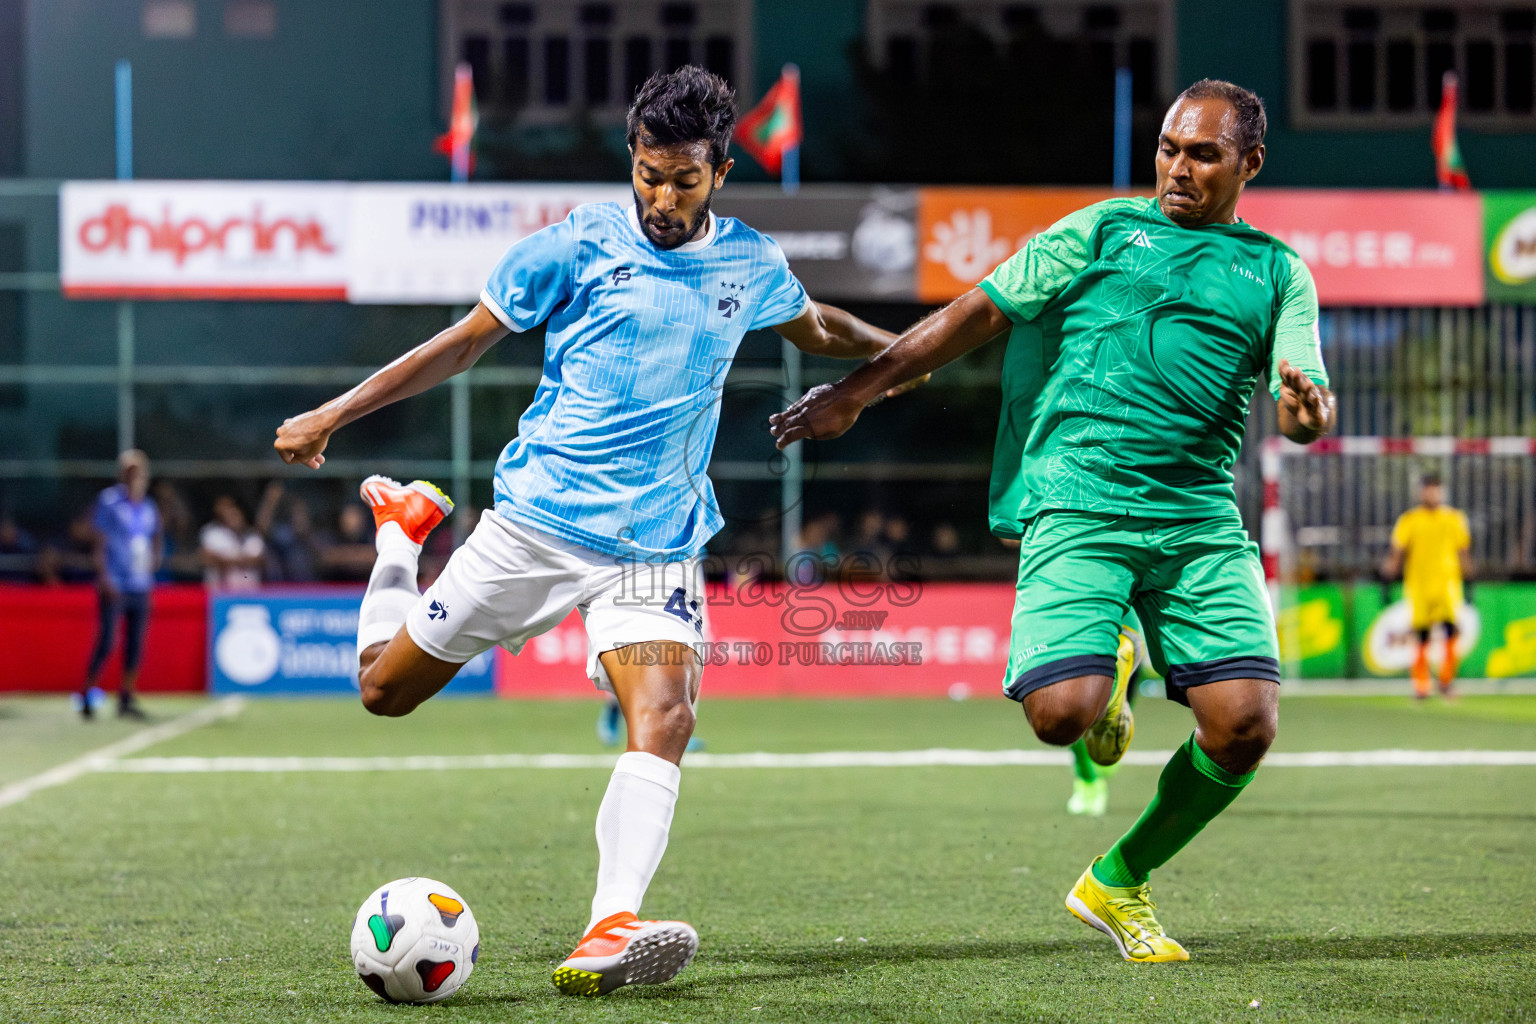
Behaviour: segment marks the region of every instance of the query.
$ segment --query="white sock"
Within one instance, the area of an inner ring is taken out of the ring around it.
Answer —
[[[625,911],[637,914],[646,890],[665,852],[679,788],[680,767],[648,752],[627,752],[619,757],[597,816],[596,833],[599,852],[598,879],[587,930],[606,917]]]
[[[406,536],[397,522],[389,521],[379,527],[376,536],[377,557],[360,609],[357,644],[359,656],[373,644],[390,641],[403,625],[408,613],[421,595],[417,587],[418,563],[421,547]]]

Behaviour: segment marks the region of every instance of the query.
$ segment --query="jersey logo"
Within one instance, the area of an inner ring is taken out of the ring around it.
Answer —
[[[630,280],[632,276],[631,267],[624,265],[616,268],[612,271],[611,277],[613,286],[625,281]]]
[[[1267,287],[1267,283],[1260,275],[1249,269],[1241,266],[1234,261],[1230,266],[1231,271],[1260,285]]]
[[[728,290],[726,295],[718,300],[717,311],[722,313],[725,319],[730,319],[741,307],[740,295],[743,284],[731,282],[721,282],[721,288]]]
[[[434,599],[429,605],[428,618],[432,620],[446,620],[448,612],[447,606],[438,600]]]
[[[1154,248],[1148,236],[1147,232],[1143,229],[1139,229],[1132,234],[1129,244],[1150,249]]]

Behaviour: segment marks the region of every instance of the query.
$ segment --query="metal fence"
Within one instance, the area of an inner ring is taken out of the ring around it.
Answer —
[[[1300,580],[1370,576],[1386,552],[1396,517],[1417,503],[1419,479],[1428,470],[1442,475],[1449,503],[1467,512],[1473,538],[1472,553],[1481,575],[1499,578],[1536,576],[1536,459],[1522,439],[1536,437],[1536,307],[1494,305],[1476,309],[1346,309],[1325,311],[1322,324],[1324,355],[1339,398],[1339,436],[1350,440],[1330,454],[1292,455],[1280,463],[1279,487],[1288,575]],[[1256,472],[1261,438],[1273,432],[1272,414],[1267,411],[1253,423],[1244,460],[1244,509],[1251,524],[1263,502],[1262,481]]]

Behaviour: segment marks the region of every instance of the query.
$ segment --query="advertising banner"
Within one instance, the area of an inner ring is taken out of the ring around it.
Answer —
[[[80,689],[91,657],[99,622],[98,592],[93,584],[43,585],[0,585],[0,691],[68,693]],[[153,592],[139,687],[144,692],[202,692],[206,685],[207,596],[203,585],[158,585]],[[107,661],[100,682],[106,690],[115,690],[121,678],[121,646]]]
[[[713,207],[718,214],[737,218],[774,239],[784,251],[791,268],[813,297],[828,300],[911,300],[915,294],[917,190],[906,189],[828,187],[808,187],[793,198],[748,187],[721,191]]]
[[[347,298],[354,303],[474,304],[501,255],[514,243],[548,225],[560,222],[579,204],[610,201],[628,205],[633,199],[628,185],[539,184],[525,185],[464,184],[370,184],[353,186],[350,191],[350,257],[347,276]]]
[[[917,296],[923,303],[944,303],[964,293],[1025,244],[1033,236],[1073,211],[1120,194],[1104,188],[994,188],[924,188],[919,191]]]
[[[344,695],[357,693],[357,621],[363,589],[340,588],[310,591],[215,594],[208,603],[208,679],[211,692],[256,695]],[[466,665],[443,692],[450,694],[491,693],[493,652],[487,652]]]
[[[1290,589],[1278,620],[1282,658],[1289,653],[1298,658],[1300,678],[1359,678],[1406,677],[1416,654],[1417,637],[1411,626],[1411,609],[1395,587],[1385,603],[1379,587],[1371,585],[1319,584]],[[1457,616],[1460,677],[1536,677],[1536,585],[1525,583],[1483,583],[1476,586],[1473,601],[1464,605]],[[1431,666],[1437,670],[1445,647],[1438,633],[1430,646]]]
[[[1495,191],[1483,193],[1485,238],[1487,247],[1486,280],[1488,301],[1529,303],[1536,302],[1536,191]]]
[[[279,300],[344,300],[347,280],[347,185],[338,183],[102,181],[64,183],[60,196],[60,270],[62,291],[69,298]]]
[[[707,697],[867,697],[1000,696],[1006,667],[1014,588],[1007,584],[853,583],[800,588],[711,586],[709,594],[703,691]],[[584,696],[594,694],[586,674],[587,640],[579,615],[573,613],[559,627],[530,641],[518,656],[502,659],[497,668],[497,693],[512,697]]]
[[[70,298],[302,299],[367,303],[469,304],[475,301],[491,269],[509,246],[590,201],[630,202],[628,186],[568,184],[495,185],[99,181],[65,183],[60,194],[61,288]],[[716,209],[775,237],[811,293],[829,299],[945,302],[963,293],[1041,230],[1073,211],[1117,194],[1102,188],[925,188],[810,186],[794,197],[748,187],[721,192]],[[1258,189],[1244,194],[1239,215],[1290,244],[1310,266],[1324,305],[1473,305],[1489,296],[1525,302],[1536,294],[1536,193],[1491,193],[1485,238],[1482,194],[1416,191]]]
[[[1350,675],[1350,638],[1347,631],[1348,613],[1345,588],[1335,583],[1289,589],[1285,603],[1276,622],[1282,660],[1296,659],[1296,663],[1286,664],[1286,669],[1303,678],[1344,678]]]
[[[1482,200],[1478,194],[1421,191],[1264,189],[1246,190],[1238,206],[1238,215],[1252,225],[1283,240],[1301,256],[1313,274],[1321,304],[1335,306],[1363,305],[1408,306],[1476,305],[1484,300]]]

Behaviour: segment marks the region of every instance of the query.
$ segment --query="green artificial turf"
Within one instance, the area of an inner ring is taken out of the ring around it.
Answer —
[[[0,810],[0,1022],[136,1022],[827,1021],[1504,1021],[1536,1018],[1536,767],[1271,769],[1153,882],[1162,921],[1195,957],[1183,965],[1126,965],[1108,940],[1070,918],[1060,902],[1080,871],[1132,821],[1156,785],[1156,767],[1126,767],[1112,780],[1110,816],[1094,822],[1065,815],[1070,776],[1064,768],[687,769],[669,851],[646,899],[648,913],[689,919],[701,932],[700,958],[673,983],[591,1001],[559,997],[548,978],[584,926],[596,859],[591,823],[608,777],[604,769],[248,774],[89,774]],[[403,721],[370,718],[350,701],[266,702],[135,755],[358,755],[600,751],[591,730],[597,702],[435,701]],[[712,752],[1036,747],[1013,704],[982,701],[706,702],[699,729]],[[373,887],[409,873],[441,878],[465,896],[480,921],[483,955],[465,990],[432,1007],[386,1006],[355,980],[346,951],[352,912]],[[1402,699],[1312,698],[1283,701],[1280,749],[1536,749],[1536,698],[1492,697],[1416,706]],[[77,724],[59,701],[0,702],[0,784],[70,758],[121,736],[115,722]],[[1189,734],[1189,712],[1158,700],[1138,703],[1138,749],[1169,748]],[[155,701],[150,708],[168,716],[186,707]],[[26,741],[26,766],[10,760]]]

